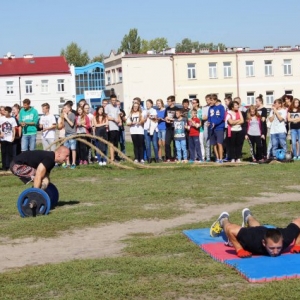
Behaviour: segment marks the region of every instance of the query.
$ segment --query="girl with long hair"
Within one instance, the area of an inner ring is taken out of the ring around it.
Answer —
[[[228,124],[228,129],[229,153],[229,157],[231,158],[231,162],[236,162],[240,163],[241,162],[242,150],[243,143],[241,142],[245,139],[244,138],[241,125],[244,123],[244,119],[241,111],[239,111],[239,103],[236,101],[234,101],[230,103],[229,110],[227,113],[226,120]]]
[[[300,103],[299,99],[295,98],[294,98],[289,108],[288,109],[288,121],[290,124],[290,128],[292,143],[293,159],[296,160],[300,160],[299,141],[300,143]]]
[[[144,153],[144,127],[143,129],[144,120],[141,109],[140,105],[138,102],[134,102],[134,103],[128,116],[127,121],[127,125],[130,126],[130,132],[133,144],[135,157],[134,162],[138,162],[144,164],[144,159],[143,161]]]
[[[88,117],[85,113],[82,107],[78,106],[77,111],[76,110],[77,114],[75,121],[76,127],[76,133],[79,134],[89,134],[90,127],[91,127],[89,118]],[[77,146],[79,164],[82,165],[87,165],[88,163],[88,150],[87,145],[83,143],[78,141],[78,148]]]
[[[253,150],[252,156],[253,155],[252,159],[254,162],[263,160],[262,159],[262,140],[266,138],[265,137],[262,131],[262,125],[261,116],[258,112],[257,108],[253,105],[252,105],[248,108],[247,113],[247,132],[245,138],[245,139],[249,140]]]
[[[98,106],[96,110],[96,114],[92,121],[93,127],[93,134],[98,137],[100,137],[106,140],[108,140],[108,118],[103,106]],[[97,148],[105,154],[107,153],[107,145],[103,142],[100,141],[96,139],[95,143]],[[106,161],[105,157],[103,157],[98,153],[96,153],[98,161],[99,166],[104,166],[106,165]]]
[[[163,160],[163,152],[165,148],[166,130],[166,122],[164,118],[165,112],[165,110],[164,103],[162,99],[158,99],[156,102],[157,109],[158,131],[158,154],[159,162],[162,162]]]

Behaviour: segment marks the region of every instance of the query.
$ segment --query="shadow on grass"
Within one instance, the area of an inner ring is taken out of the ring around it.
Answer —
[[[70,201],[59,201],[57,205],[59,207],[67,205],[75,205],[80,203],[80,201],[76,200],[72,200]]]

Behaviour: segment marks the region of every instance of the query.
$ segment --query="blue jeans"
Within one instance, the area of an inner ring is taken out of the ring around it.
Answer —
[[[299,143],[300,141],[300,129],[291,129],[292,148],[293,150],[293,156],[296,157],[300,155],[298,152],[297,154],[297,139]]]
[[[194,161],[197,157],[198,160],[203,160],[202,154],[201,151],[199,136],[189,136],[189,146],[190,156],[190,160]]]
[[[155,159],[159,160],[158,159],[158,140],[157,133],[158,132],[154,131],[152,137],[149,132],[145,130],[144,132],[145,134],[145,140],[147,155],[148,160],[151,159],[151,143],[152,143],[154,151],[155,157]]]
[[[286,143],[286,133],[277,133],[275,134],[271,134],[272,148],[272,153],[275,158],[276,156],[276,152],[279,148],[279,145],[286,153],[287,148]]]
[[[123,154],[125,154],[125,130],[120,130],[119,135],[119,139],[120,149]]]
[[[183,159],[186,160],[187,160],[187,152],[186,143],[186,139],[182,140],[175,140],[175,145],[177,153],[177,158],[179,161],[182,160],[182,153],[183,155]]]
[[[32,134],[34,135],[23,135],[21,139],[21,150],[22,152],[30,150],[31,151],[35,150],[36,148],[36,134]]]

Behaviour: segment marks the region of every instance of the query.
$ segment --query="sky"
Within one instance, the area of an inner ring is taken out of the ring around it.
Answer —
[[[265,46],[294,46],[300,44],[300,37],[297,23],[299,19],[300,1],[296,0],[277,1],[271,0],[253,0],[249,1],[241,0],[188,0],[184,1],[174,0],[153,0],[149,1],[119,0],[110,1],[96,0],[81,1],[77,0],[15,0],[11,2],[2,0],[0,24],[1,32],[0,57],[11,51],[17,58],[29,53],[35,56],[55,56],[60,54],[61,49],[66,48],[71,42],[75,42],[83,51],[87,51],[90,58],[102,54],[108,56],[111,50],[117,50],[124,36],[133,28],[137,28],[140,38],[148,40],[163,37],[167,39],[169,47],[174,47],[185,38],[204,43],[222,43],[229,47],[249,47],[253,49],[261,49]]]

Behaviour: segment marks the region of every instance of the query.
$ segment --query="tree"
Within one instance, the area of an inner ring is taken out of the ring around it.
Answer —
[[[123,52],[125,52],[135,54],[139,53],[141,48],[141,39],[138,35],[138,30],[135,28],[131,29],[130,29],[129,33],[123,37],[120,48],[119,47],[118,53]]]
[[[96,62],[103,62],[103,61],[105,57],[106,56],[102,53],[98,55],[94,57],[92,58],[94,59],[91,59],[90,63],[91,61],[91,63]]]
[[[141,46],[140,53],[145,53],[150,50],[154,50],[158,53],[164,51],[162,50],[168,48],[168,42],[166,38],[156,38],[148,41],[146,40],[142,40],[141,42]]]
[[[206,43],[192,42],[190,39],[186,38],[184,39],[183,39],[181,43],[177,43],[176,46],[176,51],[177,53],[192,52],[192,50],[195,50],[197,53],[201,49],[217,50],[219,49],[222,50],[227,46],[223,45],[225,44],[219,43],[216,45],[212,43]]]
[[[80,67],[85,65],[89,63],[90,61],[90,59],[87,51],[83,52],[82,52],[81,48],[75,43],[73,42],[67,46],[66,49],[62,49],[60,53],[61,56],[65,56],[66,59],[69,64],[73,64],[76,67]]]

